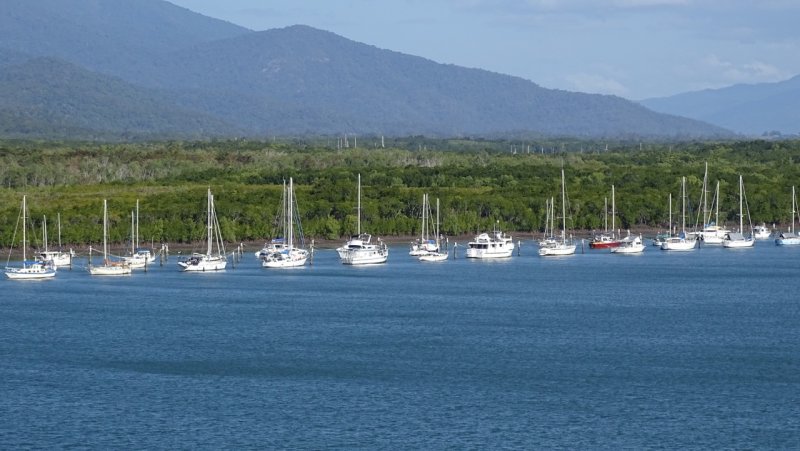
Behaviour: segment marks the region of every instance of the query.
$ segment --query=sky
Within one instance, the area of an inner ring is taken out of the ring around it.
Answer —
[[[301,24],[333,32],[352,40],[444,63],[487,70],[521,77],[547,88],[614,95],[637,100],[742,83],[777,82],[800,74],[800,0],[371,0],[168,0],[173,3],[199,13],[234,23],[258,31]]]

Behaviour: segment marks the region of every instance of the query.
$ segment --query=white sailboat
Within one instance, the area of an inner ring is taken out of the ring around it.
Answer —
[[[409,253],[412,256],[420,256],[438,252],[438,246],[435,240],[430,239],[430,204],[428,198],[428,194],[423,194],[422,213],[421,232],[420,237],[416,241],[412,243]]]
[[[739,227],[738,232],[730,232],[726,234],[722,244],[724,248],[749,248],[754,246],[755,240],[752,235],[752,224],[751,227],[751,232],[750,236],[746,237],[744,235],[743,220],[745,211],[744,204],[744,188],[742,175],[739,175],[739,196],[740,200],[739,211]],[[750,220],[748,207],[748,219]]]
[[[611,249],[611,253],[626,254],[633,254],[642,253],[645,249],[646,246],[643,243],[641,235],[630,235],[630,232],[627,237],[621,240],[619,246]]]
[[[682,177],[682,214],[681,233],[676,236],[671,236],[667,238],[662,242],[661,247],[662,250],[673,251],[690,251],[695,249],[697,245],[697,239],[688,238],[685,229],[686,201],[685,183],[686,181],[685,177]],[[672,229],[671,223],[669,228]],[[670,209],[671,207],[671,200],[670,202]]]
[[[59,267],[70,266],[72,263],[72,259],[76,253],[71,249],[67,252],[63,251],[61,245],[61,231],[60,212],[57,217],[58,219],[58,250],[49,250],[48,244],[47,225],[46,215],[43,221],[43,231],[44,251],[39,253],[38,259],[45,262],[51,261],[54,267]]]
[[[126,262],[134,269],[140,268],[144,268],[148,265],[154,263],[156,259],[156,255],[149,249],[139,247],[139,201],[137,198],[135,214],[131,211],[131,255],[122,258]]]
[[[5,275],[12,280],[27,280],[48,279],[53,278],[56,274],[56,268],[52,265],[50,261],[27,261],[27,213],[26,196],[23,196],[21,209],[22,227],[22,242],[23,258],[21,267],[8,267],[11,255],[11,249],[7,260]]]
[[[303,248],[294,247],[295,211],[296,202],[294,196],[293,183],[293,179],[290,177],[288,189],[286,187],[284,182],[284,197],[285,201],[284,218],[284,234],[287,238],[287,245],[282,249],[267,253],[262,259],[262,266],[266,268],[283,268],[304,266],[309,256],[309,252]],[[303,239],[298,214],[297,229],[302,244]]]
[[[780,233],[778,237],[775,241],[775,244],[781,246],[800,245],[800,237],[796,234],[794,225],[796,216],[800,217],[797,207],[797,203],[795,193],[795,186],[792,186],[792,208],[789,231]]]
[[[562,223],[561,240],[545,243],[540,243],[540,247],[538,252],[540,256],[563,256],[575,254],[576,248],[576,244],[569,240],[567,240],[566,233],[566,200],[565,177],[563,167],[561,171],[562,205]]]
[[[222,243],[221,234],[214,206],[214,199],[209,187],[207,194],[207,246],[206,253],[194,253],[188,258],[177,262],[183,271],[192,272],[199,272],[223,270],[227,267],[227,260],[224,249],[224,244]],[[216,244],[216,250],[213,249]]]
[[[388,259],[389,250],[387,245],[378,238],[376,243],[372,243],[372,235],[361,232],[361,177],[359,173],[358,178],[357,228],[357,235],[353,236],[344,245],[337,249],[342,264],[353,265],[378,264],[385,263]]]
[[[113,261],[108,258],[108,247],[107,243],[108,225],[107,200],[104,198],[103,209],[103,261],[102,265],[94,265],[91,261],[91,247],[90,250],[90,262],[88,270],[91,275],[103,275],[107,276],[126,275],[131,274],[131,268],[127,263],[120,261]]]
[[[448,257],[448,252],[441,252],[440,234],[439,225],[439,200],[437,197],[436,202],[436,217],[435,230],[434,232],[436,237],[435,242],[435,251],[430,251],[423,255],[419,256],[419,261],[428,262],[437,262],[446,261]]]
[[[719,205],[720,201],[719,182],[717,182],[713,204],[715,207],[715,220],[710,222],[710,212],[706,218],[701,235],[704,244],[709,245],[721,245],[726,235],[731,232],[731,231],[719,225]]]

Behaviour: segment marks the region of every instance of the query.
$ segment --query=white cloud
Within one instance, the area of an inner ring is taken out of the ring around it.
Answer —
[[[775,66],[758,60],[746,62],[736,63],[722,59],[712,53],[701,60],[700,65],[704,72],[716,73],[723,83],[749,83],[772,82],[783,80],[789,78],[792,74],[782,70]]]
[[[615,95],[625,97],[629,94],[629,90],[621,83],[614,79],[595,74],[579,73],[565,76],[566,81],[572,86],[575,91],[590,93],[607,94]]]

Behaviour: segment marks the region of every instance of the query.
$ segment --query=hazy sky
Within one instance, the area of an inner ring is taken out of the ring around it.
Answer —
[[[635,100],[733,84],[778,81],[800,74],[800,0],[379,0],[169,0],[174,3],[200,13],[258,30],[303,24],[330,31],[353,40],[437,61],[519,76],[549,88],[618,95]]]

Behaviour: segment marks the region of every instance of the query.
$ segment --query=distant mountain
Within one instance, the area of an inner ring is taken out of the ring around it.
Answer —
[[[105,134],[124,129],[138,132],[250,136],[351,133],[396,135],[419,134],[441,136],[516,133],[594,137],[730,137],[729,131],[691,119],[656,113],[637,104],[615,96],[594,95],[547,89],[521,78],[444,64],[351,41],[332,33],[303,26],[256,32],[203,16],[160,0],[4,0],[0,5],[0,58],[7,55],[11,63],[0,63],[4,77],[0,108],[11,121],[3,126],[8,134],[14,131],[15,117],[25,124],[54,121],[65,130],[95,130]],[[73,64],[61,75],[55,67],[66,62]],[[32,134],[36,127],[24,126]]]
[[[800,134],[800,74],[788,80],[776,83],[742,84],[720,89],[689,92],[669,97],[648,99],[641,102],[644,106],[660,112],[688,117],[714,124],[743,134],[756,135],[777,131],[783,134]]]
[[[250,33],[248,29],[195,13],[162,0],[1,0],[0,5],[0,47],[34,56],[56,57],[95,70],[129,79],[134,73],[139,78],[146,77],[140,71],[147,73],[154,56],[186,47],[195,44]]]
[[[116,78],[91,72],[69,63],[50,58],[35,58],[19,65],[0,67],[0,133],[7,137],[44,136],[59,138],[95,139],[176,137],[195,138],[226,135],[236,130],[233,126],[216,118],[182,108],[170,100],[170,94],[132,85]]]

